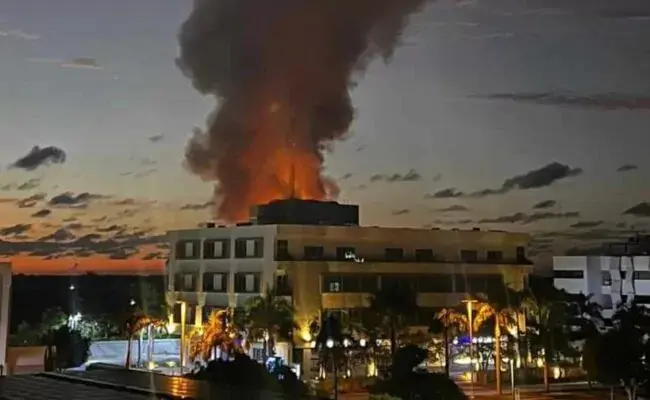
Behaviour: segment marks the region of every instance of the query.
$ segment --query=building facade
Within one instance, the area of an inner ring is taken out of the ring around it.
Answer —
[[[604,255],[602,256],[571,256],[553,257],[553,263],[554,285],[559,289],[563,289],[572,294],[577,294],[581,293],[592,296],[592,300],[598,303],[603,309],[603,317],[611,318],[617,305],[627,302],[635,301],[640,304],[650,304],[650,256],[642,255]]]
[[[301,330],[293,337],[296,349],[308,348],[311,340],[308,330],[309,323],[326,311],[346,310],[354,318],[363,318],[364,309],[370,305],[371,294],[388,285],[401,286],[417,292],[417,301],[421,312],[414,318],[413,325],[428,325],[436,309],[457,306],[467,295],[493,285],[506,284],[516,289],[522,289],[526,277],[533,269],[526,257],[526,249],[530,241],[529,235],[498,231],[425,229],[366,227],[348,223],[336,225],[304,224],[298,225],[272,219],[249,224],[170,231],[167,236],[171,246],[169,260],[166,270],[168,305],[173,306],[181,302],[187,302],[187,322],[200,324],[212,308],[243,307],[249,299],[262,293],[267,286],[274,286],[279,293],[290,297],[297,311],[296,318]]]

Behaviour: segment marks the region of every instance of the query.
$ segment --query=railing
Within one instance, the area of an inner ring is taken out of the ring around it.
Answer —
[[[424,259],[418,259],[414,257],[406,257],[399,259],[376,258],[368,257],[359,257],[355,259],[348,259],[328,256],[320,257],[310,257],[300,256],[284,255],[275,257],[275,261],[282,262],[289,262],[293,261],[298,262],[328,262],[351,263],[414,263],[421,264],[442,263],[465,264],[482,264],[515,265],[533,265],[532,261],[526,258],[493,260],[489,259],[463,260],[447,260],[442,258]]]

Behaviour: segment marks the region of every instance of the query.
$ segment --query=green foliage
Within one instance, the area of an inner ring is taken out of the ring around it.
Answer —
[[[612,319],[614,328],[589,340],[584,349],[583,364],[589,376],[608,386],[623,386],[633,400],[636,396],[636,390],[647,383],[650,376],[650,342],[647,337],[650,327],[650,312],[645,308],[634,304],[630,306],[621,305]]]
[[[370,310],[380,317],[381,322],[380,326],[384,328],[384,332],[390,339],[390,353],[394,355],[397,349],[397,335],[399,331],[406,327],[408,319],[414,315],[418,309],[415,292],[398,286],[390,286],[384,287],[373,295],[370,306]]]

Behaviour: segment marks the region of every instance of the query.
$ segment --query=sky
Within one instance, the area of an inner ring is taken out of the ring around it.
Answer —
[[[647,181],[650,122],[650,13],[650,2],[639,0],[598,1],[590,0],[439,0],[413,16],[391,61],[375,60],[358,76],[352,94],[356,116],[346,140],[334,143],[325,160],[325,172],[339,182],[341,202],[360,203],[362,225],[498,229],[530,233],[535,237],[530,253],[546,265],[551,255],[574,254],[648,230],[650,218],[650,186]],[[160,271],[166,254],[165,231],[193,227],[212,218],[210,204],[213,188],[183,167],[185,147],[195,127],[202,128],[216,101],[197,92],[176,65],[179,27],[192,9],[191,0],[5,0],[0,3],[0,139],[0,256],[13,261],[16,273],[125,272]]]

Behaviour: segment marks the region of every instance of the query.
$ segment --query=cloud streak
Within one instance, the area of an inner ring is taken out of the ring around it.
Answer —
[[[610,110],[650,110],[650,97],[627,94],[608,92],[610,93],[597,93],[589,95],[579,95],[567,93],[541,92],[523,92],[521,93],[498,93],[472,96],[470,97],[488,100],[509,101],[542,105],[549,105],[580,108],[587,109]]]
[[[518,212],[514,214],[506,215],[494,218],[487,218],[479,220],[478,223],[483,224],[513,224],[517,223],[524,224],[528,224],[545,220],[560,219],[568,219],[577,218],[580,216],[580,212],[567,212],[563,213],[545,212],[539,212],[530,214]]]
[[[423,178],[420,173],[413,169],[410,169],[407,173],[403,174],[399,173],[387,174],[376,174],[370,177],[370,182],[386,182],[390,183],[401,182],[414,182],[419,181]]]

